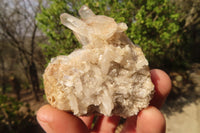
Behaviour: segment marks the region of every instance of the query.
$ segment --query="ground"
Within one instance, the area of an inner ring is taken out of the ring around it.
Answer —
[[[165,104],[162,109],[162,111],[164,114],[166,119],[167,127],[166,132],[169,133],[200,133],[200,104],[200,64],[195,63],[197,64],[192,64],[192,67],[188,70],[182,74],[178,73],[172,73],[170,74],[172,81],[173,86],[172,91],[169,96]]]
[[[196,103],[191,103],[183,107],[182,112],[174,112],[173,115],[169,116],[168,117],[165,113],[166,122],[167,124],[166,133],[200,133],[200,125],[199,127],[200,121],[200,102]]]

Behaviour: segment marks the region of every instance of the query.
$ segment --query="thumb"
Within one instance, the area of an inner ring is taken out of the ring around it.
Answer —
[[[37,120],[44,130],[48,133],[80,133],[80,132],[84,133],[88,133],[88,130],[86,126],[83,122],[82,120],[81,120],[77,117],[71,114],[64,111],[61,111],[56,109],[49,105],[45,105],[38,110],[37,115]]]
[[[137,133],[165,133],[166,128],[166,124],[164,116],[162,114],[156,107],[151,106],[141,111],[140,112],[137,118],[137,125],[136,129]]]

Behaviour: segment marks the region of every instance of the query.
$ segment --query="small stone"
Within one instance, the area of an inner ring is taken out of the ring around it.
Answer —
[[[49,103],[53,106],[61,110],[64,110],[72,112],[78,116],[96,114],[103,114],[107,116],[117,115],[126,118],[137,114],[142,109],[148,106],[154,92],[154,86],[152,82],[147,61],[140,47],[133,44],[125,34],[124,32],[127,28],[126,23],[116,23],[113,18],[101,15],[95,15],[87,6],[83,6],[79,11],[81,19],[76,18],[66,13],[61,15],[61,23],[73,30],[76,37],[83,46],[82,48],[76,50],[67,56],[60,56],[53,58],[47,67],[43,76],[46,96]]]
[[[175,78],[175,79],[177,82],[181,82],[183,79],[184,78],[180,75],[177,75]]]

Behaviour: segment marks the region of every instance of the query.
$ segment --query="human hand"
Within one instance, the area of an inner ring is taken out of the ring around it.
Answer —
[[[104,116],[100,116],[100,117],[92,130],[90,129],[93,121],[94,116],[82,117],[77,117],[71,114],[64,111],[59,110],[49,105],[43,105],[45,106],[41,107],[37,113],[37,119],[39,123],[42,127],[47,133],[90,133],[88,132],[97,133],[114,133],[115,130],[119,122],[120,118],[120,117],[116,116],[108,117]],[[157,69],[153,69],[152,71],[151,69],[151,74],[152,82],[154,83],[155,87],[155,94],[150,104],[150,106],[140,111],[137,116],[133,116],[127,119],[122,130],[122,133],[161,133],[165,132],[166,125],[164,116],[162,114],[159,110],[160,106],[161,107],[165,100],[171,89],[171,81],[169,77],[166,73],[162,71]]]

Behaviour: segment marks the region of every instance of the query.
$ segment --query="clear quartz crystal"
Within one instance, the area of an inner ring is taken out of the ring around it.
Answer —
[[[81,19],[76,18],[66,13],[61,15],[61,23],[73,31],[76,37],[83,46],[82,48],[76,50],[67,56],[59,56],[51,60],[47,67],[43,76],[46,96],[49,103],[53,106],[61,110],[70,111],[79,116],[83,115],[98,114],[103,114],[107,116],[117,115],[126,118],[137,114],[142,109],[148,106],[154,92],[154,86],[151,80],[147,61],[140,47],[133,44],[125,34],[124,31],[128,29],[126,23],[116,23],[113,18],[101,15],[95,15],[87,6],[83,6],[79,11]]]

